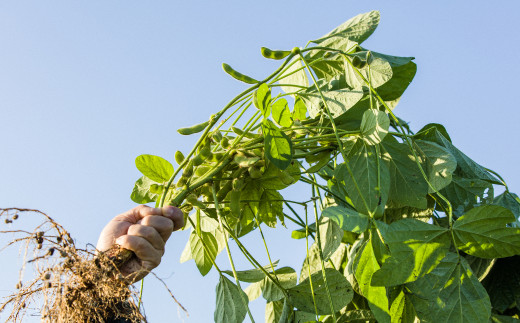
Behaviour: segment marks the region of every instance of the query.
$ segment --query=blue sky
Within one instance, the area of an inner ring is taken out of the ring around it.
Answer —
[[[520,25],[517,15],[520,5],[517,1],[501,1],[500,5],[486,1],[463,2],[433,1],[328,1],[323,3],[306,1],[261,2],[229,1],[211,2],[181,1],[1,1],[0,6],[0,179],[0,207],[16,206],[42,209],[62,223],[81,244],[95,243],[101,229],[110,218],[134,205],[129,196],[135,180],[140,176],[134,165],[134,158],[143,153],[154,154],[172,160],[175,150],[188,151],[196,140],[177,135],[176,129],[205,120],[246,87],[222,72],[221,63],[226,62],[245,73],[260,79],[278,66],[260,55],[260,46],[278,49],[289,49],[317,38],[356,14],[376,9],[381,11],[381,25],[364,46],[383,53],[415,57],[419,72],[394,112],[417,130],[429,122],[444,123],[456,146],[478,162],[498,172],[505,178],[513,192],[520,192],[520,175],[515,167],[520,156],[518,141],[520,113],[517,100],[517,85],[520,72],[518,32]],[[151,278],[146,280],[144,302],[150,322],[211,322],[213,317],[216,272],[201,277],[193,262],[179,264],[178,260],[187,238],[187,233],[177,233],[168,242],[165,259],[156,271],[190,312],[190,318],[178,314],[176,306],[158,282]],[[269,246],[282,265],[300,266],[304,253],[303,244],[290,240],[290,230],[267,230]],[[11,260],[1,270],[5,278],[0,281],[0,297],[17,284],[17,249],[2,253]],[[258,299],[251,305],[258,322],[263,321],[263,304]],[[245,242],[265,259],[254,232]],[[226,256],[221,255],[218,260],[222,267],[228,268]]]

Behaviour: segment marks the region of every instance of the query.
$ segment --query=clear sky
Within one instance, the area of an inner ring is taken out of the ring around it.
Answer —
[[[221,63],[226,62],[243,72],[259,79],[267,75],[278,65],[261,57],[260,48],[289,49],[321,36],[356,14],[376,9],[381,11],[381,25],[363,46],[383,53],[415,57],[419,72],[394,112],[417,130],[429,122],[444,123],[456,146],[476,161],[498,172],[505,178],[513,192],[520,192],[520,175],[516,168],[520,156],[518,143],[520,112],[517,100],[520,69],[519,18],[520,2],[516,1],[300,1],[41,1],[5,0],[0,5],[0,207],[24,207],[41,209],[63,224],[81,245],[96,242],[101,229],[111,217],[134,206],[129,196],[135,181],[140,176],[134,165],[134,158],[143,153],[154,154],[172,160],[175,150],[188,151],[196,140],[178,135],[175,129],[205,120],[246,87],[222,72]],[[212,322],[217,274],[213,271],[205,277],[200,276],[193,261],[180,264],[178,259],[187,239],[187,232],[172,235],[163,263],[155,270],[190,313],[189,319],[180,313],[158,281],[152,278],[145,280],[144,306],[151,322]],[[299,271],[304,253],[303,244],[290,240],[290,230],[280,229],[276,232],[267,229],[269,248],[282,265],[292,265]],[[16,250],[2,252],[0,297],[15,287],[19,260]],[[244,242],[265,260],[256,231]],[[263,322],[263,302],[258,300],[251,304],[257,322]],[[217,262],[228,269],[226,256],[221,253]],[[9,237],[0,235],[0,244],[4,245]],[[250,269],[242,261],[238,269]]]

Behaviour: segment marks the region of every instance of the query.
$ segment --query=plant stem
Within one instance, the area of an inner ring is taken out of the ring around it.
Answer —
[[[235,280],[239,289],[242,290],[235,267],[231,254],[228,243],[228,238],[226,235],[225,240],[226,249],[228,256],[229,262],[230,262]],[[212,193],[216,211],[220,227],[223,233],[225,231],[222,222],[222,218],[221,213],[216,194],[215,186],[212,184]],[[255,322],[250,311],[248,304],[248,300],[244,299],[244,294],[241,294],[241,299],[243,303],[247,310],[250,319],[253,323]]]

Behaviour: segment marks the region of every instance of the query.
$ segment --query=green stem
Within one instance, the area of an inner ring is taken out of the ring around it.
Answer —
[[[308,220],[308,210],[306,205],[305,208],[305,222],[306,236],[305,234],[306,242],[306,258],[308,262],[308,266],[307,267],[308,271],[309,283],[310,285],[312,298],[315,311],[316,319],[318,318],[318,312],[315,297],[314,289],[312,281],[310,265],[309,250],[309,242],[308,237],[310,233],[309,231]],[[313,238],[315,241],[317,240]]]
[[[321,270],[325,285],[327,293],[329,299],[329,303],[331,310],[332,315],[334,319],[334,322],[338,322],[336,317],[332,299],[329,288],[325,271],[325,264],[323,258],[323,253],[321,245],[321,236],[319,228],[319,221],[317,207],[316,203],[316,199],[314,199],[313,204],[314,208],[314,212],[316,224],[316,235],[317,239],[316,242],[318,246],[319,253],[321,264]],[[314,197],[316,196],[315,191],[315,186],[312,186],[312,196]]]
[[[333,127],[337,142],[338,142],[338,146],[343,157],[345,165],[349,174],[360,197],[370,217],[373,216],[363,195],[356,180],[352,171],[349,165],[348,159],[343,147],[343,145],[340,139],[336,125],[327,103],[323,94],[314,76],[313,72],[308,65],[302,54],[300,52],[300,57],[307,69],[313,80],[320,95],[322,101],[325,107],[325,109]]]
[[[239,289],[242,291],[240,283],[233,260],[231,254],[228,243],[228,238],[226,235],[225,240],[226,249],[228,256],[229,262],[230,262],[235,280]],[[212,185],[212,193],[216,211],[220,227],[223,233],[225,231],[222,222],[222,218],[220,209],[216,193],[215,187],[216,186]],[[255,322],[250,311],[248,304],[248,300],[244,299],[244,294],[241,294],[241,299],[243,303],[247,310],[250,319],[253,323]]]

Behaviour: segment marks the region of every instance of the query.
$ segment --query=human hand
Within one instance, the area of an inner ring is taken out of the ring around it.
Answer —
[[[144,205],[140,205],[115,217],[105,226],[100,235],[97,245],[98,251],[105,251],[117,244],[126,249],[133,251],[136,256],[119,268],[122,274],[132,282],[138,281],[148,274],[151,270],[158,266],[164,253],[164,248],[165,244],[172,232],[177,230],[184,226],[184,218],[181,210],[172,206],[168,206],[161,208],[152,208]]]

